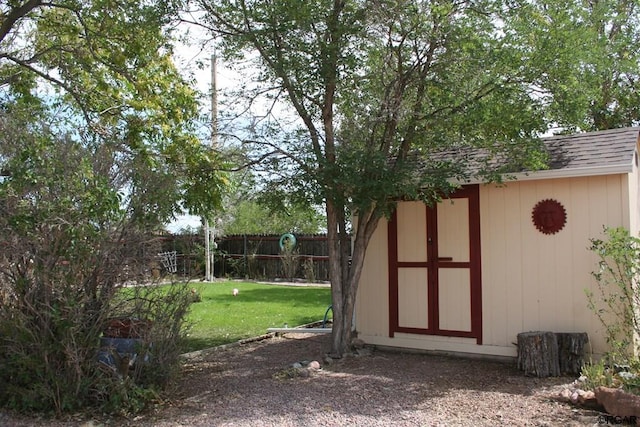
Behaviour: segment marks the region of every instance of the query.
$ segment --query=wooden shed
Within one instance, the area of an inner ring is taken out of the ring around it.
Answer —
[[[591,273],[597,268],[597,257],[589,249],[591,238],[603,238],[603,227],[624,227],[637,237],[640,226],[638,155],[639,128],[626,128],[543,139],[550,156],[549,169],[518,174],[501,185],[478,182],[468,183],[448,199],[431,208],[420,202],[400,202],[391,220],[381,220],[369,246],[357,297],[355,326],[359,339],[374,345],[483,355],[515,357],[517,334],[528,331],[587,332],[590,340],[589,352],[600,355],[607,350],[603,328],[587,304],[586,289],[597,290]]]

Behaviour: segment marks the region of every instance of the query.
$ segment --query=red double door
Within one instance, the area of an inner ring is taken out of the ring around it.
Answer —
[[[390,337],[399,332],[406,333],[476,338],[478,344],[482,343],[482,307],[480,241],[479,192],[478,185],[465,187],[432,208],[420,202],[401,202],[389,223],[389,265]]]

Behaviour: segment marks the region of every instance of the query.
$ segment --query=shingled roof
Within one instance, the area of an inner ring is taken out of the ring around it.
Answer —
[[[632,172],[636,160],[636,149],[640,132],[640,126],[569,135],[546,137],[541,140],[549,156],[548,169],[535,171],[522,171],[510,174],[511,178],[522,180],[616,174]]]

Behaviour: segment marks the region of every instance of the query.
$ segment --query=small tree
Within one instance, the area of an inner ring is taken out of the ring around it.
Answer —
[[[610,347],[609,357],[614,362],[627,360],[638,352],[639,346],[637,339],[640,335],[640,289],[638,289],[638,281],[640,270],[640,239],[631,235],[627,229],[619,228],[605,228],[606,240],[591,238],[591,250],[599,256],[598,269],[592,273],[597,283],[597,293],[587,290],[588,306],[596,315],[605,328],[606,340]]]
[[[155,288],[141,288],[130,294],[124,307],[114,301],[132,290],[123,288],[124,282],[137,284],[148,278],[148,268],[158,251],[152,235],[182,210],[203,216],[219,205],[224,178],[218,171],[217,154],[197,140],[194,129],[199,111],[195,92],[179,74],[171,60],[169,21],[174,14],[176,3],[160,1],[63,1],[57,2],[13,1],[0,4],[0,299],[0,404],[27,411],[36,410],[60,414],[89,406],[110,410],[135,411],[149,401],[174,372],[190,294],[186,286],[154,293]],[[118,372],[99,369],[97,356],[101,335],[110,317],[119,313],[152,321],[149,338],[154,341],[147,364]]]

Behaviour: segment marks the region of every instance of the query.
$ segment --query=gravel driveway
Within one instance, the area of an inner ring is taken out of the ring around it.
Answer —
[[[184,376],[175,387],[179,392],[172,402],[153,412],[128,420],[80,420],[54,424],[35,420],[10,420],[0,415],[0,425],[10,421],[17,426],[76,426],[93,427],[111,425],[138,426],[253,426],[469,426],[593,426],[603,421],[598,412],[575,408],[553,399],[573,378],[538,379],[525,377],[510,363],[414,353],[405,353],[376,350],[328,364],[321,359],[330,347],[328,335],[288,334],[281,337],[215,350],[201,352],[190,357],[184,367]],[[291,365],[298,361],[304,366],[314,360],[320,362],[321,369],[293,369]]]

